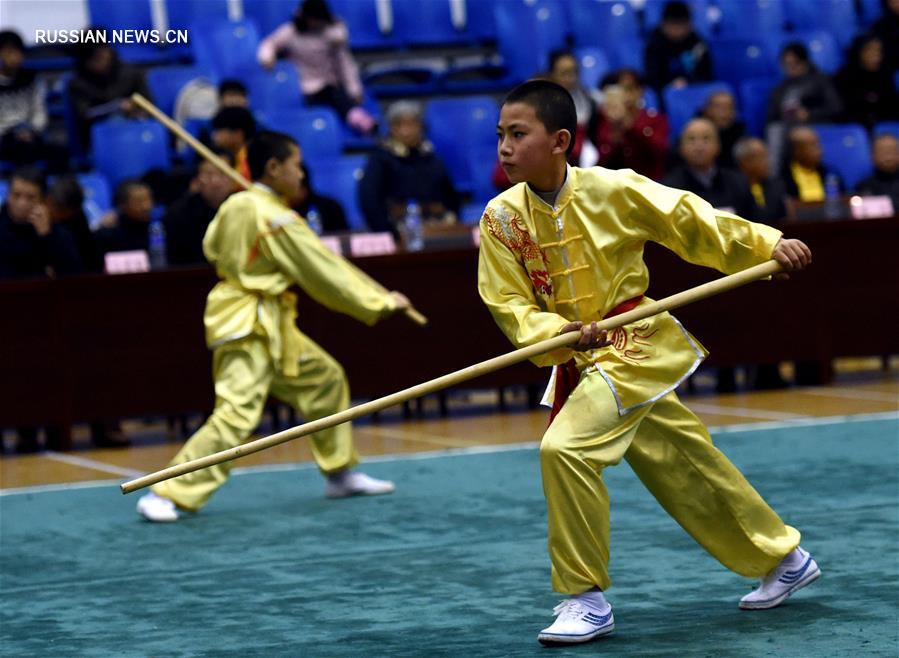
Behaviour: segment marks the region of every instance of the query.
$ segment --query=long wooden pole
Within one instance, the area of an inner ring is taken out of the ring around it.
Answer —
[[[176,122],[170,118],[145,97],[138,93],[134,93],[131,97],[132,101],[196,151],[202,157],[212,164],[239,186],[244,189],[249,189],[252,183],[220,157],[203,144]],[[411,320],[420,326],[425,326],[429,320],[414,308],[410,307],[404,310],[404,314]],[[387,290],[363,271],[347,261],[347,262],[361,278],[386,294]]]
[[[570,332],[473,365],[372,401],[367,402],[326,417],[229,449],[200,458],[172,466],[121,484],[122,493],[126,494],[162,481],[224,462],[243,457],[272,447],[352,420],[440,390],[518,363],[547,352],[573,345],[579,340],[580,332]],[[632,310],[597,323],[600,330],[609,330],[722,293],[780,272],[782,268],[775,260],[764,263],[681,292],[661,300],[640,306]]]

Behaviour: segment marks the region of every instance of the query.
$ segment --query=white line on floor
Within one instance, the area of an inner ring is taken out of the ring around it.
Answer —
[[[723,426],[712,426],[708,428],[711,434],[721,434],[840,424],[884,420],[899,420],[899,412],[886,412],[818,417],[804,417],[793,420],[751,423]],[[376,463],[421,460],[478,454],[490,454],[538,448],[539,441],[511,444],[500,444],[454,448],[422,452],[372,456],[365,459],[365,463]],[[116,480],[102,480],[89,482],[43,485],[4,489],[0,490],[0,497],[23,494],[55,492],[86,488],[111,486],[120,482]],[[231,472],[236,475],[269,472],[305,470],[315,468],[315,464],[311,462],[302,463],[262,465],[235,469]],[[126,475],[137,476],[144,474],[130,470]]]
[[[85,468],[116,475],[129,476],[139,476],[142,474],[139,470],[121,467],[115,465],[100,461],[52,451],[45,451],[41,453],[41,457]]]
[[[809,416],[795,413],[742,407],[732,407],[724,405],[694,402],[687,400],[686,405],[692,410],[697,412],[753,418],[768,420],[781,420],[783,421],[806,418]]]
[[[813,395],[823,397],[831,397],[864,400],[888,402],[896,404],[899,404],[899,393],[889,393],[876,391],[854,390],[841,390],[821,388],[815,389],[800,389],[795,391],[795,393],[809,395]]]

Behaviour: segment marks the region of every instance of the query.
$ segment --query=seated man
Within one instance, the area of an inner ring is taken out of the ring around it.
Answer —
[[[712,94],[707,100],[701,112],[701,116],[710,120],[715,126],[718,132],[721,149],[718,159],[719,166],[732,167],[736,166],[733,156],[733,149],[738,140],[744,136],[746,131],[746,126],[744,122],[738,119],[735,97],[729,91],[720,91]]]
[[[389,230],[396,233],[398,224],[405,217],[407,204],[413,200],[420,205],[425,220],[453,223],[458,215],[460,200],[443,161],[434,151],[433,145],[425,138],[421,106],[415,102],[401,101],[391,105],[387,112],[390,134],[369,157],[363,178],[360,182],[360,200],[362,210],[369,228],[375,231]]]
[[[836,172],[824,166],[822,159],[823,153],[817,133],[811,126],[798,126],[791,129],[788,135],[788,154],[784,176],[788,197],[804,202],[820,202],[825,200],[827,181],[834,181],[840,192],[844,191],[842,180]]]
[[[104,226],[95,233],[99,251],[104,257],[107,253],[137,250],[149,251],[149,229],[154,202],[152,192],[149,186],[137,179],[130,179],[119,183],[114,196],[115,212],[103,220]]]
[[[744,218],[755,219],[758,211],[747,183],[738,172],[718,166],[716,162],[720,151],[717,128],[707,119],[699,118],[691,120],[683,130],[679,143],[679,151],[684,163],[670,172],[663,181],[665,185],[689,191],[697,194],[717,208],[726,209]]]
[[[235,190],[235,183],[211,163],[201,159],[197,169],[197,174],[193,180],[188,194],[170,207],[163,220],[166,234],[166,252],[168,265],[176,265],[207,264],[203,250],[202,243],[206,230],[221,205]],[[232,166],[234,157],[229,153],[221,151],[217,154]]]
[[[665,86],[670,84],[679,87],[699,82],[714,80],[712,61],[708,45],[694,30],[692,23],[690,9],[686,2],[673,0],[665,4],[661,22],[651,34],[647,42],[644,59],[647,83],[660,94]]]
[[[292,200],[291,207],[305,219],[310,226],[317,234],[340,232],[350,230],[343,207],[337,200],[317,193],[312,184],[312,175],[306,164],[302,162],[301,167],[304,175],[300,184],[297,198]]]
[[[250,173],[247,161],[247,145],[257,131],[257,124],[251,112],[245,107],[232,106],[223,108],[212,118],[212,128],[211,137],[213,145],[218,149],[228,152],[233,156],[235,168],[246,178],[250,180]]]
[[[894,135],[885,133],[878,136],[874,141],[872,148],[872,158],[874,166],[874,174],[860,182],[856,188],[856,192],[862,195],[885,195],[891,197],[894,213],[899,213],[899,139]]]
[[[769,225],[776,225],[783,222],[787,215],[785,200],[787,196],[785,184],[782,179],[770,175],[769,153],[765,143],[760,139],[753,137],[744,137],[737,142],[733,150],[733,157],[739,169],[749,182],[751,191],[759,211],[758,220]]]

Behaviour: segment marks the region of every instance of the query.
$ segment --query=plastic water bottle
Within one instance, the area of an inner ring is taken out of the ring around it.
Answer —
[[[149,227],[148,245],[149,257],[151,269],[162,269],[167,266],[166,243],[166,238],[165,229],[162,222],[158,220],[152,220]]]
[[[826,219],[839,219],[842,215],[842,211],[838,178],[836,174],[830,173],[825,178],[825,191],[824,212]]]
[[[321,214],[316,205],[310,205],[310,206],[306,214],[306,220],[311,230],[317,235],[321,235],[323,232],[323,227]]]
[[[419,204],[412,200],[407,206],[406,216],[404,220],[406,248],[409,251],[421,251],[424,247],[424,241],[421,211]]]

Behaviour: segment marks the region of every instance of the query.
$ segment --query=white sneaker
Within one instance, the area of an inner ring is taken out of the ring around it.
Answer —
[[[150,492],[141,497],[138,501],[137,506],[137,512],[148,521],[155,522],[173,522],[179,520],[179,515],[175,505],[171,500]]]
[[[341,498],[359,495],[378,495],[392,493],[395,489],[394,482],[373,478],[363,473],[349,470],[328,476],[324,495],[328,498]]]
[[[614,628],[614,619],[610,605],[604,613],[598,612],[593,608],[580,602],[575,597],[563,601],[554,608],[553,614],[557,616],[556,621],[550,626],[542,630],[538,635],[538,641],[545,645],[584,643],[611,632]]]
[[[817,564],[810,554],[798,547],[785,558],[778,567],[761,581],[759,587],[741,599],[739,605],[740,609],[769,609],[777,606],[793,593],[810,584],[820,577],[821,572]]]

